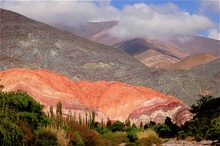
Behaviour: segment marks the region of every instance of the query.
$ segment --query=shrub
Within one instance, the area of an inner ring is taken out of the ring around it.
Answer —
[[[124,131],[125,130],[124,125],[122,122],[118,121],[114,122],[110,127],[111,131],[113,132],[120,131]]]
[[[171,133],[171,129],[165,124],[160,124],[153,126],[153,129],[158,133],[160,137],[165,138],[170,137]]]
[[[151,129],[148,129],[142,132],[138,132],[137,134],[138,140],[140,143],[140,144],[145,146],[146,145],[152,145],[153,143],[157,145],[159,145],[163,142],[161,140],[156,133],[156,132]]]
[[[139,128],[129,127],[131,128],[129,128],[125,131],[127,131],[127,136],[130,142],[134,142],[138,139],[137,134],[140,130]]]
[[[88,128],[87,126],[78,124],[79,123],[73,123],[69,125],[68,134],[67,134],[70,139],[70,143],[74,144],[76,141],[76,133],[74,132],[77,132],[81,137],[83,141],[86,146],[95,146],[99,144],[99,139],[98,134],[94,131]]]
[[[102,140],[106,140],[111,142],[112,145],[117,145],[122,143],[126,143],[130,140],[127,139],[127,133],[125,132],[118,132],[112,133],[114,132],[109,132],[107,133],[106,133],[102,135],[100,135],[100,137]]]
[[[17,146],[21,146],[22,144],[22,132],[20,128],[14,123],[11,123],[13,122],[6,120],[8,119],[1,119],[0,124],[0,144],[4,146],[11,146],[9,145]]]
[[[59,146],[60,144],[58,143],[57,134],[53,131],[49,129],[42,129],[38,130],[35,134],[35,138],[36,140],[34,144],[36,146]]]

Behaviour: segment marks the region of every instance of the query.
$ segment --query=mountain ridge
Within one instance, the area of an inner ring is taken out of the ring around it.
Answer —
[[[82,80],[97,81],[101,80],[110,81],[119,81],[127,84],[150,87],[151,88],[159,91],[165,94],[174,96],[190,105],[196,101],[196,98],[200,92],[208,90],[212,92],[214,97],[220,95],[219,89],[220,85],[219,80],[216,80],[216,75],[211,72],[213,69],[217,75],[219,71],[218,63],[210,62],[209,64],[210,68],[205,67],[202,72],[207,72],[208,75],[198,72],[196,67],[195,71],[192,70],[186,71],[168,71],[161,69],[156,69],[148,67],[130,55],[115,48],[109,47],[105,45],[96,43],[73,34],[57,29],[45,24],[31,20],[19,14],[15,17],[13,12],[1,9],[0,17],[1,19],[1,30],[0,34],[1,38],[0,53],[1,51],[0,60],[0,71],[6,70],[12,68],[16,68],[36,69],[43,68],[66,76],[69,78],[77,81]],[[7,17],[10,16],[9,21],[3,21],[3,17]],[[19,22],[14,18],[21,17]],[[3,16],[3,10],[5,16]]]
[[[133,81],[129,81],[129,83],[137,83],[141,81],[143,77],[137,75],[137,73],[144,74],[149,70],[146,66],[127,54],[116,49],[102,44],[99,44],[75,35],[68,32],[57,29],[50,26],[33,20],[13,12],[1,9],[1,30],[0,34],[1,38],[1,54],[8,56],[9,62],[5,59],[0,58],[0,70],[4,70],[18,66],[23,67],[27,67],[32,69],[43,68],[51,70],[65,75],[73,79],[82,80],[80,79],[85,79],[93,81],[97,81],[105,78],[105,80],[121,80],[125,82],[127,81],[122,79],[133,77]],[[20,60],[15,63],[11,63],[10,60]]]

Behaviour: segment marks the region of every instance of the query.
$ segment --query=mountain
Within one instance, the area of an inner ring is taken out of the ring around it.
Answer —
[[[183,52],[183,51],[172,44],[171,43],[157,40],[151,40],[137,39],[133,39],[131,40],[130,40],[114,45],[114,47],[118,48],[123,51],[128,53],[128,54],[132,55],[137,59],[146,65],[150,67],[162,67],[168,65],[166,64],[174,63],[187,56],[187,54]]]
[[[117,24],[117,21],[107,21],[103,22],[92,22],[84,23],[78,26],[74,27],[67,26],[62,24],[63,23],[57,24],[53,24],[51,25],[60,29],[65,30],[72,33],[76,34],[85,38],[91,39],[89,38],[91,38],[98,33],[99,33],[108,29],[112,27],[116,24]]]
[[[172,43],[179,47],[186,52],[190,54],[193,54],[206,53],[210,54],[216,57],[220,57],[220,41],[208,38],[196,36],[191,38],[190,38],[184,41],[180,41],[176,40],[172,41]]]
[[[219,80],[220,78],[220,58],[218,58],[208,63],[199,65],[192,68],[189,70],[199,75],[202,75],[208,77],[215,77],[213,78]],[[217,87],[219,87],[218,85]]]
[[[179,61],[180,60],[171,56],[166,55],[150,49],[150,50],[144,52],[140,54],[133,56],[137,59],[146,65],[150,67],[159,68],[165,68],[171,64],[171,63],[175,63]]]
[[[207,63],[212,61],[216,59],[217,58],[213,56],[205,53],[200,53],[202,54],[194,54],[187,57],[183,59],[176,63],[169,65],[168,69],[183,69],[187,70],[193,67],[198,65]]]
[[[141,84],[142,80],[146,80],[147,76],[141,76],[150,70],[146,66],[127,54],[116,49],[108,46],[96,43],[73,34],[30,19],[17,13],[1,9],[0,8],[1,30],[0,34],[1,38],[1,44],[0,49],[1,53],[0,64],[0,70],[5,70],[10,68],[21,67],[33,69],[42,68],[66,75],[71,79],[80,80],[84,79],[93,81],[104,80],[110,81],[113,80],[117,80],[133,84]]]
[[[93,41],[117,48],[131,55],[132,55],[141,62],[150,67],[163,68],[171,63],[174,63],[185,57],[189,55],[171,43],[166,41],[156,40],[142,39],[138,38],[132,39],[123,39],[112,36],[109,32],[116,24],[117,26],[117,21],[108,21],[106,22],[95,22],[97,23],[91,22],[81,25],[78,27],[69,27],[61,24],[59,25],[55,25],[55,27],[74,33],[86,38],[87,38]],[[153,51],[154,53],[151,52]]]
[[[181,52],[185,54],[183,58],[189,55],[195,54],[204,53],[210,54],[216,57],[220,57],[220,50],[219,52],[220,45],[220,41],[208,38],[197,36],[193,36],[195,37],[184,39],[186,40],[178,40],[176,39],[168,41],[154,40],[150,40],[147,38],[142,39],[157,48],[164,49],[166,50],[168,46],[174,49],[173,51],[175,51],[175,49],[180,50],[181,50]],[[119,47],[120,49],[120,45],[122,46],[123,50],[131,50],[131,48],[126,48],[127,44],[128,44],[135,41],[133,40],[141,40],[140,38],[128,39],[122,39],[111,36],[110,32],[111,28],[117,25],[117,21],[108,21],[106,22],[96,22],[95,25],[93,24],[95,23],[87,23],[86,26],[88,28],[92,26],[96,26],[98,26],[94,29],[96,30],[96,34],[93,33],[93,36],[87,37],[87,38],[97,42],[118,48]],[[85,33],[89,33],[90,31],[95,32],[91,30],[93,29],[80,29],[82,27],[76,28],[75,29],[74,33],[79,34]],[[140,41],[136,42],[136,47],[138,42],[139,44],[140,42],[139,46],[143,46],[143,42]],[[101,29],[103,28],[99,26],[105,26],[104,28],[106,29]],[[152,43],[153,41],[159,43]],[[140,49],[138,48],[133,48],[136,49]],[[165,48],[163,48],[164,46],[165,44]],[[64,29],[67,30],[68,32],[68,29]]]
[[[20,69],[13,69],[0,72],[0,84],[4,85],[4,91],[15,91],[19,89],[26,91],[30,95],[39,102],[45,105],[45,111],[48,112],[50,105],[55,106],[57,102],[61,101],[63,106],[64,113],[67,115],[70,111],[73,113],[82,114],[84,117],[86,111],[96,110],[97,120],[101,121],[103,118],[106,122],[107,119],[124,121],[128,119],[133,123],[139,124],[140,122],[147,123],[154,121],[158,123],[163,123],[167,116],[171,118],[174,123],[182,124],[190,118],[192,118],[192,114],[189,112],[189,108],[187,105],[173,97],[165,95],[152,89],[141,86],[133,86],[118,82],[112,82],[100,81],[96,82],[84,81],[75,82],[62,75],[58,74],[42,69],[33,71],[34,70]]]
[[[146,66],[133,57],[126,53],[117,49],[101,44],[96,43],[73,34],[50,26],[30,19],[17,13],[1,9],[0,10],[1,27],[0,35],[1,39],[0,52],[0,71],[6,70],[12,68],[40,69],[40,68],[49,70],[67,76],[67,77],[76,81],[82,80],[95,81],[103,80],[108,81],[118,81],[129,84],[148,87],[159,91],[165,94],[174,96],[185,103],[190,105],[195,103],[196,99],[201,91],[211,91],[214,96],[220,96],[220,82],[208,67],[204,67],[201,75],[199,71],[179,71],[181,70],[168,71],[161,69],[154,69]],[[218,64],[210,62],[213,70],[218,71]],[[154,54],[154,49],[148,52]],[[202,75],[204,71],[209,75]]]

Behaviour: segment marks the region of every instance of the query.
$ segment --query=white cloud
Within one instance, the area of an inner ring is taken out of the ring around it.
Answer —
[[[220,40],[220,33],[218,29],[210,29],[209,32],[208,37],[213,39]]]
[[[78,24],[90,21],[99,20],[109,20],[116,19],[117,9],[114,9],[114,7],[110,6],[110,0],[104,0],[96,2],[92,0],[82,1],[84,0],[64,0],[66,1],[58,0],[52,0],[48,1],[42,0],[35,0],[13,1],[8,0],[2,2],[2,8],[4,8],[17,12],[26,16],[34,19],[40,21],[50,24],[57,23],[61,23],[59,22],[66,23],[66,25],[68,25],[77,26]]]
[[[220,0],[201,0],[200,12],[210,11],[215,13],[219,13],[220,11]]]
[[[127,5],[121,10],[118,9],[110,5],[112,0],[98,0],[100,1],[92,0],[46,0],[22,0],[24,1],[17,0],[9,1],[11,0],[6,0],[1,2],[2,7],[22,14],[33,19],[50,24],[59,23],[63,23],[70,26],[77,26],[81,23],[92,21],[120,20],[119,22],[110,32],[113,36],[125,38],[132,38],[143,37],[167,39],[175,37],[179,38],[183,38],[189,36],[195,35],[201,31],[206,31],[211,28],[215,25],[206,17],[202,15],[190,14],[188,12],[180,10],[179,6],[169,3],[162,5],[149,5],[142,3],[131,5]]]
[[[178,7],[173,4],[159,5],[161,6],[151,5],[147,5],[143,3],[139,3],[140,4],[130,5],[125,7],[122,11],[121,18],[117,26],[116,26],[111,30],[111,34],[118,37],[127,38],[138,38],[136,37],[147,38],[145,37],[154,38],[167,39],[175,37],[183,37],[195,35],[197,32],[206,30],[214,25],[207,17],[200,15],[191,15],[184,11],[180,11]]]

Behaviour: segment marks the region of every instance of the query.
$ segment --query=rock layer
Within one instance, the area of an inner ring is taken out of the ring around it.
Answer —
[[[99,121],[108,119],[124,121],[128,119],[137,124],[141,121],[145,123],[152,121],[155,121],[159,123],[164,122],[164,120],[167,116],[171,118],[173,122],[184,123],[187,119],[183,117],[192,117],[188,107],[182,102],[171,96],[165,95],[155,90],[140,86],[133,86],[119,82],[112,82],[100,81],[96,82],[82,81],[76,82],[71,80],[64,76],[42,69],[33,71],[34,70],[20,69],[13,69],[1,72],[0,73],[0,84],[4,85],[4,91],[15,91],[19,89],[24,90],[39,102],[45,105],[45,111],[48,111],[49,105],[55,106],[57,102],[62,101],[64,113],[68,114],[69,109],[73,113],[75,110],[79,116],[80,112],[84,117],[87,110],[95,110],[97,115],[97,120]]]

